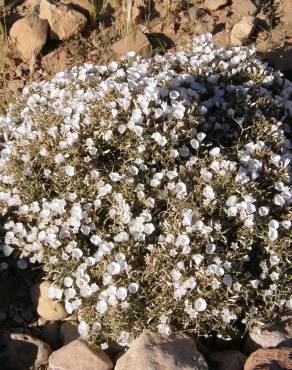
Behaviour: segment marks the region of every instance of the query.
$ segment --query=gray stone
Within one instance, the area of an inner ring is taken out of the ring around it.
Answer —
[[[281,319],[272,325],[266,326],[259,334],[256,330],[251,330],[247,336],[244,349],[245,353],[249,354],[255,351],[260,348],[264,348],[283,347],[292,346],[292,315],[288,315],[281,318]]]
[[[110,370],[114,367],[109,357],[101,350],[97,351],[92,350],[85,341],[81,340],[75,340],[67,345],[52,353],[49,359],[49,366],[50,370]]]
[[[148,332],[143,332],[138,338],[131,343],[127,352],[118,359],[115,370],[147,370],[145,369],[158,370],[164,369],[171,370],[207,370],[208,366],[204,357],[197,349],[195,341],[187,335],[179,334],[167,337],[156,333]]]

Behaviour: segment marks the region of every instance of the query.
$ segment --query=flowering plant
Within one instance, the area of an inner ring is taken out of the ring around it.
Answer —
[[[253,49],[237,48],[227,50],[214,46],[209,35],[203,35],[179,52],[143,59],[131,52],[120,61],[104,66],[85,65],[58,74],[51,80],[32,84],[24,89],[22,95],[0,120],[3,140],[0,163],[0,204],[2,217],[4,221],[2,251],[6,256],[14,252],[22,259],[42,263],[49,279],[54,281],[48,295],[54,299],[63,300],[68,313],[78,317],[80,335],[91,340],[107,341],[112,339],[125,346],[142,328],[151,328],[165,334],[182,329],[205,335],[213,331],[222,336],[243,326],[258,325],[272,319],[274,314],[292,306],[292,299],[289,291],[292,203],[291,172],[291,142],[292,84],[257,58]]]

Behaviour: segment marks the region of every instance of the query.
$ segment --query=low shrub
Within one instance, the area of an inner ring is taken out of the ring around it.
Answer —
[[[3,224],[2,233],[4,242],[1,248],[5,256],[13,253],[21,258],[20,267],[26,267],[22,259],[43,264],[47,278],[54,282],[48,294],[51,298],[63,300],[68,313],[78,317],[80,334],[91,341],[106,342],[114,340],[124,346],[145,327],[167,334],[179,331],[194,332],[198,335],[216,334],[225,337],[235,331],[242,332],[252,326],[258,326],[273,319],[277,313],[292,306],[290,286],[292,197],[291,178],[291,102],[292,84],[255,56],[255,50],[237,47],[227,50],[214,46],[209,35],[203,35],[181,51],[145,60],[131,53],[118,62],[103,66],[84,65],[58,74],[51,80],[31,84],[0,119],[3,140],[0,165],[0,201]]]

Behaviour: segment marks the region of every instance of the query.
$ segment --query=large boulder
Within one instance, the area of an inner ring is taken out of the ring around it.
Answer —
[[[10,35],[11,39],[15,42],[17,48],[21,54],[24,59],[29,60],[33,57],[38,55],[47,41],[48,26],[48,22],[44,19],[40,19],[37,15],[30,15],[19,20],[14,23],[10,31]]]
[[[50,346],[46,343],[38,339],[34,338],[29,335],[16,333],[5,333],[1,338],[1,356],[0,361],[2,365],[14,370],[26,370],[32,367],[37,368],[44,365],[47,365],[49,356],[51,352]]]
[[[53,321],[58,320],[62,320],[68,315],[62,303],[58,301],[53,300],[48,297],[48,291],[51,285],[50,281],[44,281],[37,284],[32,287],[31,292],[31,298],[35,308],[38,314],[44,319]]]
[[[282,348],[280,349],[260,349],[250,355],[245,364],[244,370],[287,370],[292,369],[292,349],[286,349]]]
[[[171,370],[207,370],[208,366],[202,354],[197,350],[195,341],[186,335],[180,334],[169,337],[150,332],[143,332],[137,339],[132,342],[127,352],[118,359],[115,370],[143,370],[147,369],[156,370],[164,369]]]
[[[69,6],[64,4],[53,4],[46,0],[41,0],[40,5],[40,18],[47,20],[50,26],[51,30],[51,37],[55,39],[64,40],[71,38],[74,35],[79,33],[83,30],[87,23],[87,18],[82,14],[76,10]]]
[[[100,351],[95,351],[89,348],[86,342],[82,340],[75,340],[67,345],[52,353],[49,359],[49,366],[50,370],[110,370],[114,367],[110,359],[104,352]]]

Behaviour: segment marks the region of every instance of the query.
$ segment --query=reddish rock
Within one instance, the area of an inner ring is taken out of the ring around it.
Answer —
[[[20,52],[24,59],[30,60],[33,56],[34,57],[38,55],[45,44],[47,39],[48,25],[47,21],[36,16],[28,16],[15,22],[12,27],[10,31],[10,35],[11,39],[15,42],[17,48]]]
[[[240,46],[248,39],[252,32],[254,28],[254,24],[255,18],[251,16],[243,16],[240,21],[234,25],[233,29],[232,27],[230,38],[232,45],[236,46]]]
[[[94,10],[95,3],[93,1],[89,0],[61,0],[61,3],[68,4],[66,5],[73,4],[77,9],[79,8],[82,10],[84,10],[90,13]],[[99,4],[96,3],[98,7],[99,7]]]
[[[68,39],[74,35],[79,33],[83,30],[87,23],[87,19],[84,15],[67,5],[63,4],[57,4],[51,3],[46,0],[41,0],[40,5],[40,18],[47,20],[50,26],[51,30],[51,37],[56,39],[63,40]]]
[[[116,53],[120,55],[122,55],[126,54],[131,51],[133,51],[136,53],[146,57],[150,55],[151,51],[151,46],[149,41],[147,37],[139,30],[137,30],[118,41],[112,45],[112,50]]]
[[[292,369],[292,349],[287,348],[282,348],[280,349],[260,349],[250,355],[245,364],[244,370],[287,370]]]

